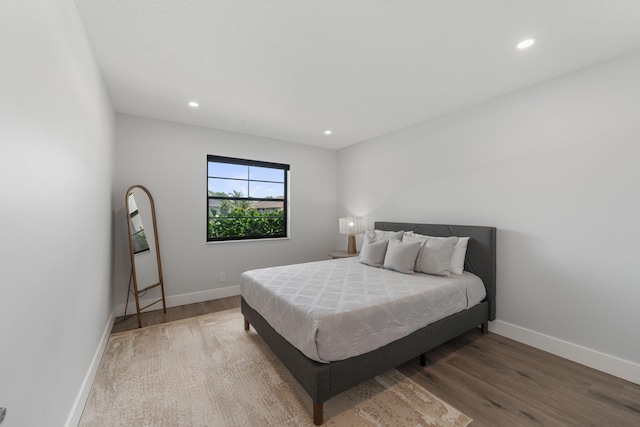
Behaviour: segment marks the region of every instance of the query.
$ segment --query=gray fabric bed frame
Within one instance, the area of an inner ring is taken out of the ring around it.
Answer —
[[[420,357],[421,363],[426,364],[426,352],[480,325],[486,334],[488,321],[495,319],[496,271],[496,228],[480,226],[443,225],[387,222],[375,222],[375,229],[389,231],[413,231],[420,234],[443,237],[454,236],[470,236],[465,259],[465,270],[474,273],[482,279],[486,288],[486,298],[479,304],[467,310],[457,313],[418,330],[407,336],[368,353],[347,359],[326,364],[317,362],[308,358],[276,332],[260,314],[247,304],[243,297],[241,301],[241,311],[245,319],[245,329],[252,325],[262,338],[270,347],[313,400],[313,416],[315,425],[321,425],[323,421],[323,403],[334,396],[412,359]]]

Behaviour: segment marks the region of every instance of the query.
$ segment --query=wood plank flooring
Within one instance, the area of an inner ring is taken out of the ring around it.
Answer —
[[[425,369],[414,363],[406,363],[397,369],[436,395],[474,419],[473,426],[640,426],[640,386],[578,364],[495,334],[482,335],[479,331],[472,331],[428,353],[428,363]]]
[[[240,307],[240,296],[235,296],[221,299],[207,301],[186,305],[167,308],[167,313],[163,313],[162,309],[142,313],[141,318],[143,327],[159,324],[201,315],[230,309]],[[116,318],[112,333],[135,329],[138,327],[136,315],[122,321],[122,317]]]
[[[640,386],[578,364],[492,333],[483,336],[479,330],[469,332],[427,353],[428,367],[421,367],[418,360],[408,362],[400,366],[398,370],[474,420],[471,426],[630,426],[640,426]],[[238,296],[166,309],[166,315],[160,310],[143,314],[143,326],[147,326],[238,307],[241,303]],[[135,316],[114,326],[113,332],[136,329],[137,321]]]

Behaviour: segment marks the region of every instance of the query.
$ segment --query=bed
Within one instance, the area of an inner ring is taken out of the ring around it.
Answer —
[[[312,355],[305,349],[306,355],[287,340],[266,320],[262,313],[248,302],[244,290],[241,300],[241,311],[245,320],[245,330],[252,326],[280,359],[313,400],[313,423],[320,426],[323,422],[323,404],[332,397],[403,363],[412,359],[419,358],[422,365],[426,365],[426,352],[459,335],[480,326],[485,334],[488,330],[488,320],[495,320],[496,268],[496,231],[495,227],[383,222],[375,222],[375,229],[386,231],[412,231],[419,234],[442,237],[457,236],[469,236],[464,265],[464,270],[480,278],[485,287],[484,298],[478,303],[420,328],[409,334],[370,351],[328,362]]]

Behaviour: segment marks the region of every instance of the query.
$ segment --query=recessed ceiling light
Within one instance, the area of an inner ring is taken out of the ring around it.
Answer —
[[[325,130],[324,133],[326,135],[331,135],[332,133],[332,131],[330,130]]]
[[[187,104],[191,107],[195,108],[199,107],[199,103],[195,101],[191,101]]]
[[[533,38],[530,38],[523,40],[517,44],[517,48],[520,49],[525,49],[532,46],[535,42],[535,39]]]

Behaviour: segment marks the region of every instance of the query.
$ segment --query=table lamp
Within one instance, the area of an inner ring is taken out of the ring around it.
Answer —
[[[355,234],[360,234],[365,232],[366,228],[364,219],[359,217],[345,217],[343,218],[339,218],[339,233],[348,235],[348,244],[347,253],[352,254],[356,254],[356,245]]]

